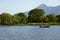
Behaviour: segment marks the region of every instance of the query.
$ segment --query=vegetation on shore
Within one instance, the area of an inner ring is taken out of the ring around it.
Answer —
[[[0,14],[0,25],[60,25],[60,15],[56,15],[52,13],[48,15],[44,15],[45,13],[43,9],[35,9],[31,10],[28,14],[28,15],[29,16],[25,15],[25,13],[18,13],[14,15],[12,15],[8,13],[4,13]]]

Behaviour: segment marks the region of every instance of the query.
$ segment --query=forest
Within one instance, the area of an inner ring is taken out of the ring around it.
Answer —
[[[27,25],[30,24],[49,24],[54,25],[52,24],[57,25],[55,24],[59,25],[58,24],[60,25],[60,15],[56,15],[52,13],[51,13],[47,15],[45,15],[45,13],[43,9],[39,9],[35,8],[36,9],[32,9],[31,12],[30,10],[27,16],[24,12],[14,14],[14,15],[9,14],[11,13],[4,13],[0,14],[0,25],[14,25],[27,24]]]

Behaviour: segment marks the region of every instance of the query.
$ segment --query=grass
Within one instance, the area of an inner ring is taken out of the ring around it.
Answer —
[[[60,23],[29,23],[27,24],[16,24],[16,26],[35,26],[46,25],[60,25]]]
[[[49,25],[56,26],[60,26],[60,23],[28,23],[26,24],[21,24],[9,25],[0,25],[1,26],[37,26],[44,25],[48,25],[51,26]]]

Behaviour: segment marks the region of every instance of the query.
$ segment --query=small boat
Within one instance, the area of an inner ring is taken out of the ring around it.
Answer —
[[[46,26],[41,25],[43,26],[40,25],[40,28],[49,28],[51,26],[44,25]]]

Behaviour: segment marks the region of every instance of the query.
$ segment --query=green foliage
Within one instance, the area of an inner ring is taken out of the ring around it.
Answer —
[[[12,17],[13,19],[13,24],[15,25],[16,24],[20,24],[20,20],[21,20],[19,16],[14,16]]]
[[[58,18],[58,22],[60,22],[60,15],[55,16]]]
[[[17,13],[19,14],[15,14],[15,15],[17,18],[20,24],[24,24],[27,23],[27,16],[23,13]]]
[[[36,16],[40,15],[38,16],[44,15],[45,11],[44,13],[44,10],[40,9],[34,9],[30,11],[29,14],[29,15],[33,16],[37,15]]]
[[[44,23],[48,23],[49,21],[48,17],[44,17],[43,21]]]
[[[2,13],[0,16],[0,25],[16,25],[21,24],[25,24],[29,23],[27,24],[32,23],[42,23],[40,24],[45,23],[50,23],[48,24],[53,23],[51,24],[56,23],[58,23],[59,22],[60,24],[60,15],[51,14],[47,15],[44,15],[45,13],[43,9],[34,9],[29,12],[28,17],[24,14],[26,13],[18,13],[14,15],[10,15],[9,13]]]
[[[1,24],[4,25],[12,25],[13,24],[12,17],[11,15],[7,13],[3,13],[2,15],[1,13]]]
[[[43,11],[45,10],[39,9],[34,9],[30,11],[28,17],[28,22],[41,22],[41,21],[43,17],[45,12]]]
[[[57,18],[55,14],[51,14],[47,15],[47,16],[49,20],[49,22],[56,22],[57,20]]]
[[[0,16],[0,26],[1,24],[1,14]]]

